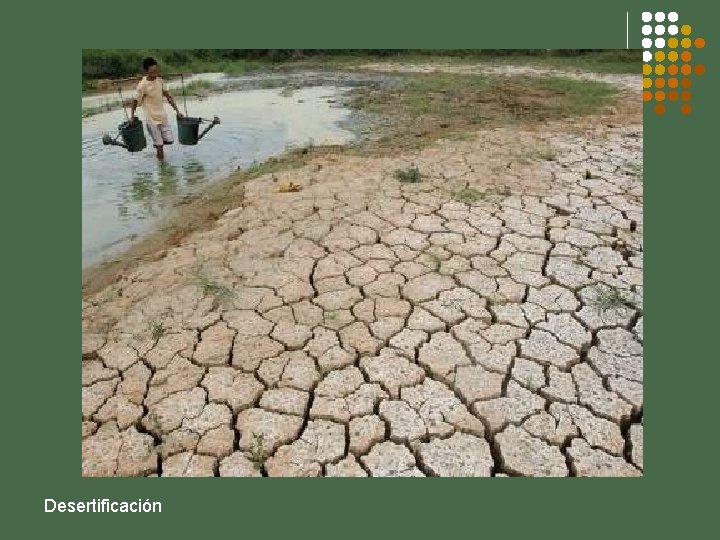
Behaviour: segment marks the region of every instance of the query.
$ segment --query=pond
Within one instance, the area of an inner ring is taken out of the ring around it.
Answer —
[[[187,99],[188,115],[210,118],[216,115],[222,120],[195,146],[182,146],[176,143],[166,148],[166,160],[158,163],[148,135],[148,147],[141,152],[131,153],[118,146],[103,146],[102,134],[117,135],[117,126],[126,118],[122,108],[82,119],[82,268],[102,261],[126,249],[137,238],[154,227],[183,197],[225,177],[237,169],[261,162],[290,148],[309,145],[347,144],[356,137],[349,127],[351,110],[342,105],[343,97],[350,87],[326,85],[289,89],[280,88],[233,91],[212,95],[203,99]],[[168,104],[167,110],[177,142],[177,131],[171,109]],[[179,108],[183,107],[179,91],[174,91]],[[141,109],[137,115],[145,121]]]

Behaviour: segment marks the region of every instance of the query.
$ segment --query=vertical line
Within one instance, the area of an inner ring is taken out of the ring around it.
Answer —
[[[629,49],[629,12],[626,12],[626,49]]]

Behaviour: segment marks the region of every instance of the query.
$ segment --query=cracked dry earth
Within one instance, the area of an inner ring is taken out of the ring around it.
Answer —
[[[560,123],[537,132],[500,129],[478,132],[472,140],[444,141],[401,158],[320,157],[301,169],[277,174],[304,186],[299,193],[280,193],[269,175],[247,182],[242,204],[221,217],[212,230],[196,233],[83,302],[82,417],[82,473],[91,476],[641,476],[643,467],[642,179],[635,173],[642,160],[642,126],[601,126],[574,135]],[[514,176],[488,169],[493,153],[518,137],[551,145],[557,153],[553,161],[535,161],[520,173],[510,195],[492,195],[470,203],[457,200],[456,189],[486,186],[490,174]],[[392,173],[413,163],[424,173],[421,184],[400,184]],[[215,287],[201,287],[193,276],[199,263]],[[162,332],[150,334],[149,321],[161,322]]]

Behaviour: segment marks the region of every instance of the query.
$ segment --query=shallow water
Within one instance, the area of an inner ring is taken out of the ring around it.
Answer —
[[[218,115],[222,123],[214,128],[195,146],[182,146],[176,143],[166,148],[166,161],[159,164],[147,133],[148,148],[133,154],[118,146],[104,146],[101,139],[104,133],[117,134],[117,127],[126,117],[121,109],[82,119],[82,267],[99,262],[125,249],[139,236],[148,231],[184,196],[228,175],[232,171],[263,161],[294,146],[334,144],[345,144],[353,140],[354,134],[340,124],[349,120],[351,111],[338,104],[346,88],[334,86],[316,86],[288,92],[281,89],[239,91],[213,95],[203,100],[187,100],[188,115],[209,118]],[[172,111],[168,104],[167,109],[176,141],[177,132]],[[176,98],[181,109],[181,100]]]

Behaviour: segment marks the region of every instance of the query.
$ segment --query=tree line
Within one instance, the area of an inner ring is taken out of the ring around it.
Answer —
[[[179,67],[244,60],[275,62],[283,62],[315,56],[363,56],[386,57],[401,54],[437,55],[470,57],[489,56],[535,55],[578,56],[599,51],[598,49],[452,49],[445,50],[399,49],[143,49],[85,49],[82,53],[82,75],[84,80],[125,77],[135,75],[141,70],[142,59],[147,56],[152,56],[167,66]]]

